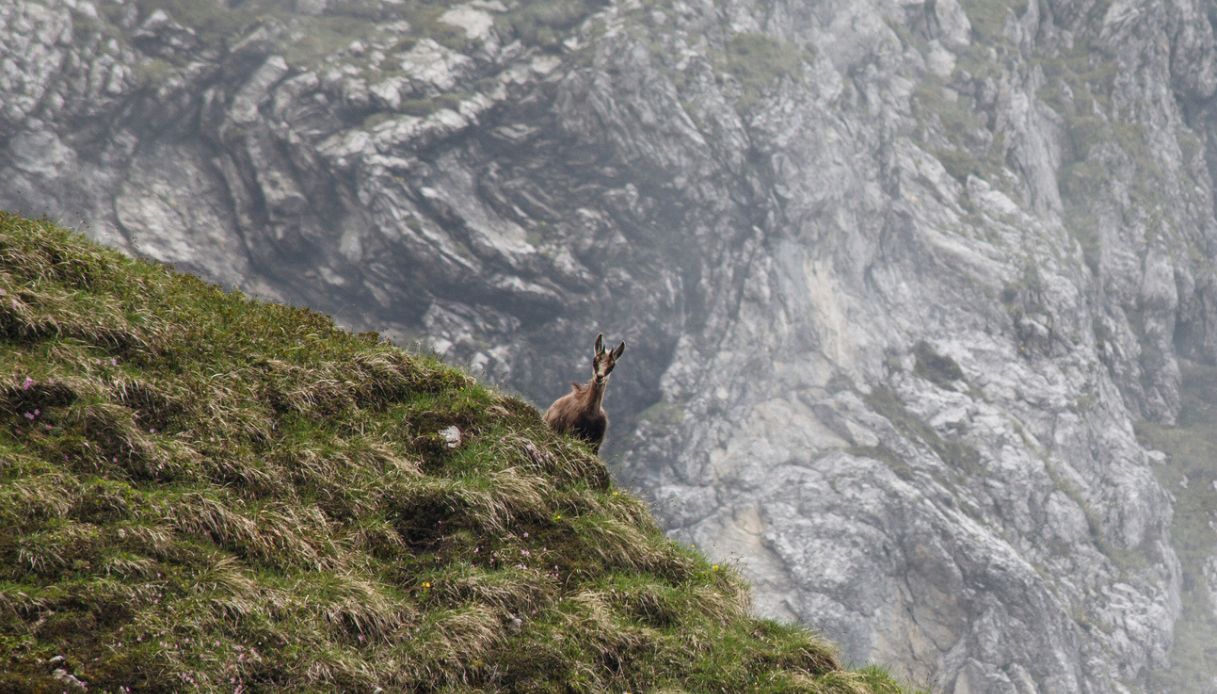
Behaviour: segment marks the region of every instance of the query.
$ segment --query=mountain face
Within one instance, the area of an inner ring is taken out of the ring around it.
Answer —
[[[1217,537],[1212,530],[1217,292],[1215,3],[1036,0],[693,0],[423,3],[130,0],[124,3],[28,2],[0,6],[0,207],[54,217],[112,245],[272,298],[310,305],[470,367],[543,406],[588,374],[595,333],[629,344],[610,386],[607,457],[618,478],[648,496],[669,533],[738,566],[755,584],[761,614],[805,622],[842,644],[847,661],[877,660],[912,681],[943,692],[1209,691],[1215,686],[1209,646],[1217,632]]]

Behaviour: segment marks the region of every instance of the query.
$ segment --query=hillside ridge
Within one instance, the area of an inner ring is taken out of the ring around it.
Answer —
[[[313,311],[259,302],[147,262],[131,260],[51,224],[0,214],[0,521],[0,690],[58,691],[85,686],[94,691],[184,690],[645,691],[897,692],[899,688],[879,669],[844,671],[829,646],[806,630],[748,616],[749,591],[737,573],[665,538],[642,502],[613,486],[602,463],[583,445],[548,431],[531,404],[492,390],[430,357],[406,353],[372,334],[349,334]]]

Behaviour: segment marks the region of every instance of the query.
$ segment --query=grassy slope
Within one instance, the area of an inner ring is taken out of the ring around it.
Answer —
[[[53,226],[0,214],[0,690],[64,690],[52,673],[61,668],[100,690],[160,688],[321,690],[352,689],[571,691],[897,691],[879,670],[843,671],[826,645],[804,630],[749,617],[747,589],[737,575],[666,539],[639,501],[613,488],[600,461],[579,444],[547,432],[533,408],[432,360],[404,353],[370,335],[349,335],[315,312],[255,302],[150,264],[123,258]],[[462,441],[451,447],[439,432],[454,425]]]

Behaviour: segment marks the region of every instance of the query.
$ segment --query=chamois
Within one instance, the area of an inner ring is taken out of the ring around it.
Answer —
[[[624,340],[610,352],[606,352],[602,333],[596,338],[592,380],[585,384],[573,383],[571,392],[556,400],[544,414],[544,421],[557,432],[572,434],[588,442],[597,454],[602,443],[608,422],[608,417],[602,406],[609,375],[624,351],[625,345]]]

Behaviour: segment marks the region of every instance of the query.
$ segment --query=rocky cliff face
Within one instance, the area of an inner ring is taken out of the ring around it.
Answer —
[[[945,692],[1209,691],[1217,674],[1203,660],[1217,578],[1210,505],[1181,502],[1182,485],[1213,472],[1153,449],[1202,429],[1181,405],[1217,358],[1217,233],[1213,193],[1217,172],[1217,69],[1212,26],[1217,3],[1039,0],[725,0],[400,3],[389,0],[265,2],[35,0],[0,7],[0,207],[53,216],[110,243],[267,296],[309,304],[475,368],[544,405],[588,370],[595,331],[630,343],[609,392],[611,458],[619,476],[649,495],[672,533],[740,566],[756,582],[759,612],[812,624],[840,643],[848,659],[884,661],[912,681]]]

